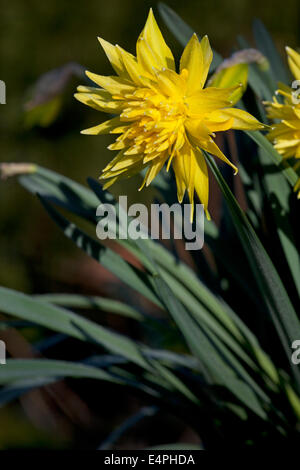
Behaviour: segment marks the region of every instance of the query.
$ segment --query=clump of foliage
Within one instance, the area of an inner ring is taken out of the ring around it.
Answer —
[[[87,378],[114,383],[117,388],[128,387],[144,395],[159,408],[166,409],[180,417],[198,433],[206,449],[222,447],[256,447],[299,440],[300,396],[300,370],[291,360],[293,342],[300,338],[299,318],[296,311],[300,287],[299,259],[296,240],[299,235],[296,212],[299,208],[293,188],[299,178],[296,171],[277,151],[261,131],[247,131],[247,135],[232,130],[223,140],[240,171],[240,192],[243,196],[243,210],[239,202],[232,182],[207,152],[204,156],[223,195],[223,203],[219,222],[205,221],[205,236],[206,252],[189,252],[194,259],[193,269],[182,260],[173,245],[170,250],[164,244],[148,239],[133,240],[116,239],[115,243],[138,260],[140,268],[124,259],[121,255],[93,236],[98,219],[95,208],[101,203],[114,203],[118,214],[119,207],[109,192],[104,190],[98,181],[88,177],[88,188],[59,174],[36,165],[2,166],[3,173],[17,173],[21,185],[38,197],[47,213],[68,238],[132,289],[130,305],[114,300],[71,294],[55,294],[32,296],[0,287],[1,311],[5,314],[93,345],[94,355],[80,362],[45,359],[8,359],[6,366],[0,368],[0,404],[16,398],[26,391],[64,377]],[[248,88],[238,106],[247,110],[265,124],[269,125],[262,101],[271,100],[280,81],[290,85],[288,72],[263,25],[257,21],[254,26],[256,49],[255,55],[244,39],[239,39],[242,50],[234,55],[229,65],[248,64]],[[139,323],[140,331],[150,331],[143,343],[109,329],[99,322],[88,320],[76,311],[83,307],[97,309],[127,316]],[[160,12],[164,21],[184,46],[194,32],[166,5],[160,5]],[[170,204],[176,201],[176,189],[173,176],[162,172],[153,182],[163,200]],[[147,314],[153,303],[161,312],[161,319],[153,318]],[[214,51],[213,71],[223,63],[222,57]],[[135,305],[135,292],[149,301]],[[83,230],[80,219],[91,226],[91,231]],[[171,330],[174,334],[172,338],[165,340]]]

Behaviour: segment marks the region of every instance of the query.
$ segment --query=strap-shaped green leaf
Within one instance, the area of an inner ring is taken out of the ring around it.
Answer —
[[[42,295],[35,295],[34,298],[38,300],[66,307],[79,308],[89,309],[90,308],[112,313],[119,315],[124,316],[135,319],[141,321],[145,320],[144,316],[134,308],[119,301],[103,297],[95,296],[86,296],[78,294],[44,294]]]
[[[218,182],[227,203],[232,219],[249,261],[249,265],[253,272],[266,309],[269,313],[285,350],[290,365],[291,345],[293,340],[300,337],[300,324],[295,311],[282,282],[271,260],[248,220],[246,216],[241,209],[231,191],[220,172],[212,157],[206,153],[207,160],[212,171]],[[291,365],[291,369],[300,384],[300,377],[299,370]]]
[[[127,358],[131,361],[145,368],[149,368],[147,361],[144,358],[139,346],[133,341],[124,336],[116,333],[70,311],[43,301],[36,299],[24,294],[4,287],[0,287],[0,303],[2,312],[34,323],[81,340],[86,341],[93,342],[102,346],[108,350],[121,355]]]
[[[155,295],[153,290],[151,277],[126,261],[123,258],[106,246],[102,245],[80,229],[74,224],[70,222],[64,217],[44,198],[40,196],[41,201],[50,216],[62,230],[65,235],[69,238],[80,248],[114,274],[121,280],[153,302],[160,306],[161,304]]]
[[[299,296],[300,294],[300,261],[295,238],[289,219],[291,188],[283,173],[275,166],[271,164],[267,153],[260,147],[259,152],[260,161],[264,172],[263,178],[268,198],[269,204],[276,224],[276,228],[286,260],[296,288]]]
[[[36,359],[9,359],[4,367],[1,367],[0,372],[0,385],[7,384],[19,381],[39,378],[54,377],[58,377],[87,378],[104,380],[116,383],[122,383],[121,381],[107,372],[92,366],[76,363],[56,360]]]
[[[268,397],[251,379],[244,368],[239,363],[239,369],[236,368],[237,363],[226,347],[216,340],[215,336],[203,325],[195,321],[195,319],[176,297],[163,278],[157,265],[148,252],[147,255],[147,267],[153,275],[157,291],[163,303],[177,325],[186,341],[191,351],[201,362],[206,373],[207,380],[225,387],[242,402],[261,418],[266,419],[266,414],[263,408],[260,400],[264,400],[266,405],[269,401]]]
[[[293,186],[297,183],[298,177],[297,173],[295,172],[293,168],[284,162],[283,163],[282,157],[277,151],[274,147],[260,131],[245,131],[248,136],[257,143],[257,145],[263,149],[269,157],[273,163],[275,163],[278,167],[278,171],[282,172],[282,173],[292,186]]]
[[[274,79],[276,82],[280,81],[284,83],[288,83],[289,77],[287,70],[278,52],[270,35],[262,21],[256,18],[253,23],[253,30],[256,44],[258,49],[266,56],[269,61]]]

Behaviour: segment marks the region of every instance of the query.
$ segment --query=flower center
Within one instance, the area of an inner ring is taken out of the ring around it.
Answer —
[[[130,96],[126,96],[126,107],[120,115],[122,121],[131,123],[125,131],[117,140],[122,146],[127,147],[126,154],[146,154],[145,160],[148,161],[155,157],[160,153],[165,151],[170,156],[183,145],[185,133],[184,122],[187,118],[188,108],[181,90],[174,96],[168,96],[148,88],[145,88]],[[112,149],[116,149],[116,147],[111,146]]]

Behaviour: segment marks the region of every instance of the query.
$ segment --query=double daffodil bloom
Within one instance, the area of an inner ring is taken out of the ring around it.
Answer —
[[[276,97],[273,98],[273,102],[265,102],[268,119],[276,120],[267,136],[269,140],[273,143],[276,150],[286,159],[293,158],[300,159],[300,98],[299,94],[292,95],[296,90],[289,87],[283,84],[279,84],[279,88],[275,94],[283,96],[283,103],[278,101]],[[286,49],[288,57],[288,61],[289,67],[295,79],[300,81],[300,54],[288,47]],[[300,178],[293,190],[299,191],[298,198],[300,197]]]
[[[146,174],[141,188],[150,184],[166,163],[167,171],[172,163],[176,178],[178,198],[182,202],[186,190],[191,204],[191,219],[193,215],[194,193],[195,190],[209,218],[207,209],[209,191],[208,172],[202,149],[219,158],[228,164],[237,172],[237,168],[230,162],[214,142],[215,133],[231,129],[253,130],[264,127],[254,117],[244,111],[232,108],[232,97],[236,95],[237,87],[225,88],[210,87],[203,89],[206,81],[213,55],[207,35],[200,42],[194,33],[183,52],[180,61],[179,73],[176,72],[174,57],[164,40],[151,9],[146,24],[136,44],[136,57],[117,46],[98,38],[117,76],[101,76],[87,71],[87,76],[101,88],[80,86],[75,97],[80,101],[94,108],[117,116],[97,126],[82,131],[83,134],[97,135],[106,133],[120,134],[109,149],[118,151],[117,155],[104,169],[100,179],[109,179],[103,188],[108,187],[120,178],[129,177],[147,167]]]

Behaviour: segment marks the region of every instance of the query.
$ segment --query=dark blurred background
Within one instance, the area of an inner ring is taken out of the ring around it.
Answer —
[[[75,101],[73,94],[80,80],[74,76],[64,91],[63,105],[56,120],[49,127],[33,126],[24,115],[24,105],[30,96],[30,89],[42,74],[70,62],[75,62],[96,73],[111,74],[111,68],[97,40],[98,35],[134,53],[136,40],[143,27],[150,7],[154,8],[155,14],[169,45],[178,59],[182,48],[164,25],[154,2],[135,0],[87,0],[83,1],[49,0],[42,2],[38,0],[0,0],[0,79],[5,81],[7,88],[7,105],[0,105],[1,161],[33,162],[62,173],[82,183],[88,175],[96,178],[112,154],[106,149],[111,137],[89,137],[80,135],[80,130],[98,123],[105,117]],[[28,194],[12,179],[0,184],[0,285],[31,293],[66,291],[78,291],[115,297],[119,287],[115,279],[82,254],[67,241],[50,220],[35,198]],[[199,35],[208,34],[213,47],[225,56],[229,56],[240,33],[252,42],[252,21],[256,16],[264,22],[284,56],[284,45],[300,46],[300,5],[299,0],[273,1],[249,0],[185,0],[166,1]],[[107,427],[95,423],[80,394],[81,405],[83,418],[72,416],[71,423],[61,422],[61,433],[56,436],[57,423],[51,413],[45,414],[43,422],[31,415],[30,406],[25,403],[22,412],[14,406],[0,411],[0,448],[30,446],[74,446],[74,423],[89,430],[99,427],[99,436],[107,431]],[[115,192],[130,193],[135,199],[151,197],[151,190],[136,193],[137,185],[131,183],[122,188],[116,187]],[[11,339],[16,356],[26,357],[21,339],[15,335]],[[124,398],[125,417],[130,406],[134,409],[137,405]],[[115,420],[119,421],[122,413],[122,400]],[[116,326],[122,328],[122,322]]]

